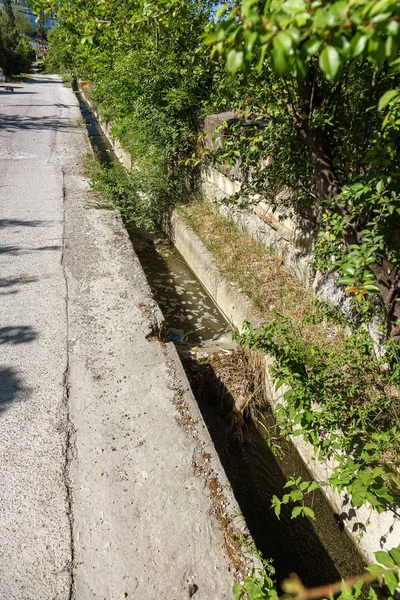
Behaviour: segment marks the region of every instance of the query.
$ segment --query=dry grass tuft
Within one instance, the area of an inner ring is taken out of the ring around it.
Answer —
[[[345,329],[326,320],[315,325],[304,324],[303,319],[306,315],[316,312],[311,294],[290,270],[284,266],[282,258],[272,253],[264,246],[238,227],[235,223],[219,213],[215,206],[210,203],[199,203],[181,207],[180,213],[186,224],[194,230],[212,255],[221,273],[236,285],[251,300],[261,322],[267,322],[273,319],[276,312],[282,315],[291,317],[298,327],[303,337],[307,342],[321,344],[325,346],[334,346],[345,337]]]

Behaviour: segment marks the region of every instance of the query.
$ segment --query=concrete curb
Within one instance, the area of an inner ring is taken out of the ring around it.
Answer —
[[[103,133],[108,140],[112,148],[114,153],[123,166],[129,171],[132,167],[132,157],[123,147],[119,140],[112,135],[112,128],[110,124],[102,118],[92,102],[88,98],[84,91],[84,87],[82,86],[82,82],[79,82],[79,92],[82,96],[85,102],[90,108],[98,123]]]

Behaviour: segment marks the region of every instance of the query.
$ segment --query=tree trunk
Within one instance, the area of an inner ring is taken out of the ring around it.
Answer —
[[[340,192],[340,186],[336,176],[333,161],[330,150],[329,145],[326,141],[321,131],[310,129],[307,122],[304,122],[300,128],[298,136],[309,148],[314,165],[314,169],[316,188],[316,194],[319,199],[323,200],[332,198]]]
[[[298,138],[309,148],[314,166],[317,197],[322,200],[333,198],[340,190],[340,186],[335,171],[333,160],[328,141],[322,130],[310,128],[310,120],[312,112],[315,107],[320,101],[317,86],[315,69],[311,68],[308,74],[304,81],[300,82],[298,88],[299,108],[296,115],[297,119],[296,125],[298,132]]]

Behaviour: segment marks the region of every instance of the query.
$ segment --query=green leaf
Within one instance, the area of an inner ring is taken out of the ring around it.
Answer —
[[[265,595],[262,589],[262,584],[258,583],[248,576],[244,582],[243,588],[244,587],[248,595],[249,600],[265,600]]]
[[[387,571],[389,572],[385,572],[383,576],[391,594],[395,594],[394,593],[398,587],[399,581],[398,577],[395,572],[391,571]]]
[[[363,471],[361,475],[361,480],[364,486],[368,487],[372,479],[372,471],[371,471],[367,469]]]
[[[373,506],[378,508],[380,505],[381,504],[379,500],[375,496],[374,494],[369,491],[367,493],[367,499],[369,503]]]
[[[291,516],[292,519],[297,517],[302,513],[303,507],[301,506],[297,506],[293,508]]]
[[[288,14],[290,15],[303,12],[305,11],[305,5],[304,0],[286,0],[282,5],[282,10],[283,10]]]
[[[237,583],[235,583],[232,588],[233,592],[235,595],[235,600],[241,600],[245,593],[245,591],[241,585]]]
[[[284,397],[285,401],[290,401],[290,400],[293,395],[293,390],[291,389],[289,390],[288,390],[284,393]]]
[[[288,66],[288,62],[285,53],[275,47],[272,51],[271,56],[272,54],[272,65],[274,70],[277,75],[282,75],[286,70]]]
[[[312,508],[305,506],[304,505],[303,510],[304,515],[309,517],[314,520],[315,520],[315,514]]]
[[[320,487],[318,482],[314,481],[312,481],[309,486],[307,492],[309,493],[313,491],[314,491]]]
[[[382,37],[376,35],[375,37],[369,39],[368,46],[368,56],[372,62],[378,66],[378,67],[382,65],[386,57],[385,50],[385,44]]]
[[[390,556],[391,556],[396,564],[396,565],[400,566],[400,546],[395,548],[394,548],[389,551]]]
[[[274,46],[277,50],[282,52],[286,55],[289,55],[290,51],[291,51],[293,42],[292,37],[285,32],[281,30],[275,37],[273,42]]]
[[[395,8],[393,0],[378,0],[378,2],[372,4],[372,8],[369,12],[369,17],[371,18],[379,14],[379,13],[383,13],[387,11],[387,10],[391,8]]]
[[[399,25],[398,21],[389,21],[387,25],[387,34],[390,36],[396,37],[398,33],[399,29]]]
[[[227,60],[227,68],[230,73],[234,74],[237,70],[241,69],[244,64],[244,51],[237,51],[233,49],[228,53]]]
[[[298,56],[296,56],[294,62],[294,75],[298,81],[304,80],[307,74],[307,66],[305,62]]]
[[[342,266],[342,270],[346,275],[353,276],[355,275],[355,269],[353,266],[345,264],[345,265]]]
[[[290,493],[291,499],[292,500],[296,501],[300,501],[302,500],[304,496],[300,489],[295,489]]]
[[[350,54],[352,57],[356,57],[360,55],[364,50],[369,39],[368,35],[359,33],[354,36],[354,37],[351,42],[350,47]]]
[[[366,495],[367,493],[365,489],[365,494],[363,491],[359,491],[351,495],[351,498],[353,505],[357,507],[363,505],[366,498]]]
[[[383,468],[381,467],[376,467],[373,471],[373,475],[372,475],[375,480],[383,472]],[[372,444],[373,449],[375,446],[375,444]]]
[[[380,293],[380,288],[375,285],[369,284],[365,284],[364,286],[363,284],[363,289],[364,289],[369,293]]]
[[[281,504],[276,496],[274,496],[274,498],[279,501],[277,503],[272,505],[274,509],[275,514],[278,519],[280,518],[281,510]]]
[[[371,587],[369,591],[368,600],[378,600],[377,595],[374,589]]]
[[[253,48],[258,39],[258,33],[256,32],[251,32],[247,37],[246,35],[245,43],[245,47],[246,51],[251,53],[253,50]]]
[[[341,64],[341,59],[339,54],[337,50],[332,46],[326,46],[322,51],[319,59],[319,63],[320,67],[328,80],[334,80],[339,71]]]
[[[309,56],[313,56],[318,53],[320,47],[322,42],[319,39],[315,38],[310,38],[303,44],[302,48],[306,53]]]
[[[384,571],[384,570],[381,566],[374,564],[372,564],[366,567],[366,569],[367,571],[376,576],[380,576]]]
[[[218,9],[215,13],[215,18],[217,18],[217,19],[224,15],[230,5],[229,3],[226,3],[224,4],[218,8]]]
[[[381,97],[378,104],[378,111],[382,111],[396,96],[399,96],[399,91],[397,90],[387,90]]]
[[[393,37],[389,36],[388,36],[385,42],[385,53],[387,57],[391,57],[395,55],[396,54],[397,46],[396,42],[395,42]]]
[[[386,567],[391,568],[395,566],[395,562],[393,559],[387,552],[383,551],[379,551],[374,553],[375,557],[378,562]]]
[[[292,486],[296,485],[294,481],[292,480],[294,479],[289,479],[285,484],[283,487],[285,488],[283,489],[286,489],[290,487],[294,487]]]
[[[261,74],[262,69],[265,56],[267,50],[267,46],[265,43],[261,48],[258,59],[256,65],[256,69],[259,75],[260,74]]]

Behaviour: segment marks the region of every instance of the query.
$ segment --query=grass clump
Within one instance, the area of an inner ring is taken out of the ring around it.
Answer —
[[[135,169],[128,171],[116,161],[109,164],[101,163],[97,157],[93,155],[86,159],[84,167],[85,175],[90,179],[94,195],[93,203],[102,208],[114,207],[119,211],[126,224],[133,223],[139,228],[150,229],[159,224],[163,212],[161,207],[163,202],[162,183],[151,180],[152,186],[149,190],[149,176]]]
[[[290,270],[285,267],[281,257],[270,252],[264,245],[253,238],[224,215],[211,203],[196,203],[179,207],[180,214],[187,224],[196,232],[215,259],[217,266],[223,275],[238,287],[252,302],[259,322],[266,322],[272,319],[276,313],[292,318],[308,340],[335,346],[338,340],[345,338],[346,324],[323,318],[317,318],[318,310],[311,294]],[[314,320],[304,321],[304,317],[311,314],[316,316]]]

